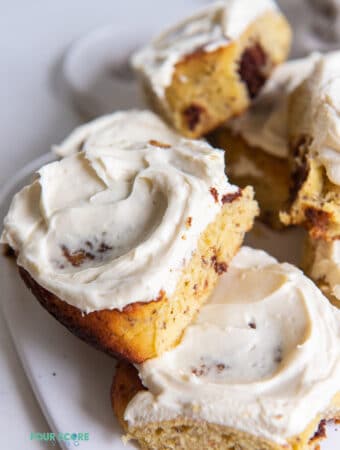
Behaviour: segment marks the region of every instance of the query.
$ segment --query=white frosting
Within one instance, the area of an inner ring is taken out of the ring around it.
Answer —
[[[305,94],[307,97],[308,118],[308,123],[304,122],[301,133],[310,134],[313,140],[311,146],[312,155],[325,167],[328,178],[336,185],[340,185],[340,51],[336,52],[330,53],[320,59],[310,77],[306,79],[305,83],[306,87]],[[297,102],[304,101],[297,98]]]
[[[220,278],[219,283],[209,303],[204,306],[195,322],[189,326],[180,344],[173,350],[138,366],[142,382],[149,390],[139,392],[128,405],[124,417],[131,426],[181,417],[186,417],[235,428],[281,444],[304,430],[317,414],[327,409],[340,387],[340,312],[330,304],[315,285],[296,268],[288,264],[281,264],[264,252],[244,247],[234,259],[227,273]]]
[[[287,158],[289,154],[288,111],[289,96],[294,89],[307,77],[312,70],[319,56],[315,54],[306,58],[285,63],[275,69],[272,75],[249,110],[243,115],[229,122],[227,126],[236,133],[241,135],[249,145],[259,148],[276,157],[283,158]]]
[[[162,290],[169,295],[173,293],[183,269],[196,249],[200,235],[222,209],[222,195],[238,189],[229,184],[225,176],[223,152],[212,149],[207,143],[183,139],[173,147],[163,148],[148,144],[111,144],[110,131],[104,127],[103,136],[96,134],[87,141],[85,150],[45,166],[38,171],[38,179],[15,195],[4,222],[3,243],[8,243],[18,254],[17,263],[25,268],[38,283],[68,303],[86,312],[105,309],[122,308],[131,303],[156,299]],[[219,194],[217,202],[210,191],[214,187]],[[76,263],[72,265],[70,259],[76,259]],[[189,216],[192,223],[188,227]]]
[[[233,40],[237,39],[253,21],[268,11],[277,10],[277,6],[273,0],[225,0],[212,3],[203,10],[174,26],[158,37],[148,46],[141,50],[133,56],[132,61],[134,68],[144,76],[148,78],[154,91],[160,98],[164,97],[165,88],[171,84],[175,65],[187,55],[202,47],[208,52],[229,44]]]
[[[54,148],[55,153],[62,158],[88,148],[113,146],[122,142],[122,144],[147,142],[150,140],[157,140],[169,144],[174,144],[180,140],[180,136],[168,126],[156,115],[150,111],[144,110],[131,110],[127,111],[120,111],[99,118],[77,128],[59,145]]]
[[[339,49],[340,43],[340,0],[278,0],[278,4],[282,9],[293,29],[294,35],[292,50],[291,54],[295,57],[301,57],[317,50],[322,52]]]
[[[339,301],[340,299],[340,240],[335,240],[328,242],[319,239],[315,244],[315,252],[312,266],[310,272],[311,277],[316,280],[324,280],[329,285],[330,291]]]

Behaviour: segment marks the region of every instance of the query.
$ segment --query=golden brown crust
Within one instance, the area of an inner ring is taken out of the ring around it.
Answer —
[[[142,82],[147,99],[155,111],[161,114],[176,128],[187,137],[196,138],[206,134],[216,128],[230,118],[240,114],[247,108],[275,67],[286,59],[290,48],[291,34],[290,28],[286,20],[282,15],[275,12],[268,12],[250,25],[238,39],[225,46],[209,52],[200,47],[186,56],[176,64],[171,84],[165,90],[166,106],[154,94],[148,79],[143,78]]]
[[[199,423],[183,418],[152,424],[146,424],[143,429],[130,427],[124,419],[124,415],[127,405],[138,392],[145,389],[142,385],[136,369],[128,363],[122,363],[117,367],[111,390],[111,399],[113,410],[126,434],[128,439],[136,439],[143,450],[160,450],[164,447],[149,444],[158,440],[152,437],[158,433],[163,433],[161,442],[165,444],[165,434],[171,435],[168,438],[169,446],[163,448],[174,449],[183,448],[183,449],[204,448],[223,450],[234,448],[241,450],[317,450],[320,441],[326,437],[325,429],[326,419],[331,421],[331,417],[317,417],[306,429],[303,433],[289,440],[288,445],[283,446],[228,427],[219,426],[203,422]],[[195,448],[191,442],[192,436],[185,439],[180,434],[198,434]],[[339,410],[339,414],[332,419],[336,421],[340,418],[340,395],[336,395],[334,402]],[[179,442],[188,444],[180,447],[176,443],[176,433]],[[208,442],[208,445],[197,447],[197,442]]]
[[[128,340],[129,331],[134,327],[135,323],[143,321],[147,324],[154,315],[158,313],[158,308],[155,307],[156,303],[160,304],[167,301],[164,292],[160,299],[146,303],[135,303],[127,306],[123,311],[115,310],[103,310],[86,314],[74,306],[70,305],[42,287],[31,277],[27,271],[19,267],[20,274],[26,285],[32,292],[36,298],[45,309],[69,330],[78,337],[96,348],[101,350],[113,356],[137,362],[141,362],[144,358],[140,356],[137,346],[129,348],[128,345],[135,336]]]
[[[127,425],[124,419],[124,413],[128,404],[137,393],[144,389],[144,388],[138,376],[137,369],[132,365],[124,361],[120,361],[116,368],[116,373],[112,383],[111,392],[111,401],[113,410],[122,427],[127,431]]]
[[[161,291],[158,298],[145,303],[132,303],[122,310],[103,310],[85,314],[77,308],[67,303],[39,285],[24,269],[20,269],[21,276],[43,307],[74,334],[95,347],[107,353],[132,362],[139,363],[151,358],[176,345],[186,327],[193,319],[214,288],[219,275],[227,269],[227,265],[241,245],[246,231],[252,226],[254,217],[257,213],[257,206],[253,199],[253,192],[250,188],[243,191],[243,195],[224,205],[221,212],[202,234],[199,240],[197,250],[191,259],[185,266],[175,292],[169,298],[165,292]]]

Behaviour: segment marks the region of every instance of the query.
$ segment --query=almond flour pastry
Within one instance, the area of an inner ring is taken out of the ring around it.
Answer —
[[[279,216],[281,210],[288,208],[290,177],[288,119],[288,106],[290,93],[309,75],[318,57],[317,55],[311,55],[310,57],[285,63],[276,68],[256,100],[245,114],[230,121],[224,126],[215,131],[209,138],[213,145],[226,150],[227,167],[227,173],[231,180],[241,186],[254,185],[255,193],[260,206],[262,221],[274,228],[281,229],[283,225]]]
[[[2,243],[8,244],[16,254],[21,276],[43,306],[71,331],[86,341],[107,352],[139,363],[173,346],[209,295],[217,281],[240,246],[247,230],[251,228],[257,209],[251,188],[242,190],[229,184],[225,176],[223,153],[203,142],[184,140],[173,146],[167,143],[111,144],[106,129],[104,137],[97,136],[94,142],[85,144],[86,149],[41,168],[35,181],[21,190],[14,198],[4,224]]]
[[[137,440],[141,448],[147,450],[169,449],[268,450],[316,450],[326,419],[340,419],[340,312],[331,305],[316,286],[296,268],[288,264],[281,264],[264,252],[244,247],[234,259],[227,273],[221,278],[209,302],[203,306],[196,320],[188,327],[180,344],[174,349],[135,367],[123,363],[117,370],[112,389],[113,408],[126,432],[126,438]]]
[[[295,224],[301,224],[307,228],[312,238],[330,240],[338,238],[340,234],[340,52],[335,52],[320,57],[312,73],[292,94],[290,104],[290,136],[292,160],[292,204],[287,213],[282,214],[282,220],[286,225]]]
[[[112,114],[103,116],[77,128],[59,145],[54,147],[54,152],[60,157],[65,157],[87,148],[103,146],[113,146],[119,144],[126,144],[146,142],[152,140],[169,144],[176,144],[181,138],[177,133],[166,124],[155,114],[147,110],[129,110],[125,111],[117,111]]]
[[[162,115],[179,131],[186,136],[196,138],[209,132],[225,121],[245,111],[257,95],[274,68],[285,60],[289,51],[291,39],[291,29],[273,0],[225,0],[213,3],[197,14],[175,25],[133,56],[132,61],[151,106]]]
[[[303,267],[305,271],[317,284],[323,292],[335,306],[340,307],[340,240],[336,239],[331,241],[327,241],[319,239],[313,239],[309,237],[306,242],[304,253]]]

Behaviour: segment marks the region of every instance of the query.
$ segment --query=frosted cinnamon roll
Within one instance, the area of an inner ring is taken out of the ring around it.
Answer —
[[[286,214],[281,215],[283,222],[287,225],[303,225],[309,232],[310,238],[328,240],[337,239],[340,235],[340,216],[339,212],[340,204],[340,51],[324,54],[319,59],[313,70],[303,83],[296,88],[292,94],[290,100],[289,132],[291,152],[292,178],[291,203]]]
[[[106,145],[97,137],[97,145],[88,145],[86,149],[40,169],[34,182],[15,195],[5,220],[1,242],[9,245],[15,252],[22,277],[45,308],[74,333],[105,351],[139,362],[157,355],[174,345],[209,294],[241,244],[245,233],[252,225],[257,208],[251,187],[242,191],[229,183],[224,174],[223,152],[212,149],[207,143],[184,140],[173,146],[156,142]]]
[[[268,450],[314,450],[323,434],[317,428],[323,426],[325,419],[340,419],[340,312],[331,305],[316,286],[296,268],[288,264],[280,264],[265,252],[244,247],[233,260],[227,273],[220,278],[215,290],[194,321],[187,329],[177,348],[135,367],[123,364],[118,368],[112,390],[113,407],[129,438],[136,439],[143,449],[212,449],[227,450],[233,448],[245,450],[263,449]]]

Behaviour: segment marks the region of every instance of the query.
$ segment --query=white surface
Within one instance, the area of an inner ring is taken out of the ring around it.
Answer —
[[[115,365],[115,360],[91,348],[73,336],[42,309],[21,281],[13,258],[3,258],[0,276],[0,284],[2,288],[2,303],[6,318],[25,371],[51,429],[55,433],[89,432],[90,438],[88,442],[72,442],[68,445],[60,443],[63,449],[75,447],[102,450],[116,449],[120,450],[134,448],[131,444],[124,447],[120,439],[121,431],[111,411],[109,392]],[[296,264],[299,259],[302,237],[302,232],[295,230],[277,234],[270,231],[262,226],[258,226],[248,237],[248,244],[267,250],[280,260],[286,260]],[[26,183],[32,172],[53,157],[48,153],[19,172],[0,194],[0,216],[5,213],[13,193]],[[339,439],[330,426],[329,439],[322,445],[322,450],[334,450]]]

